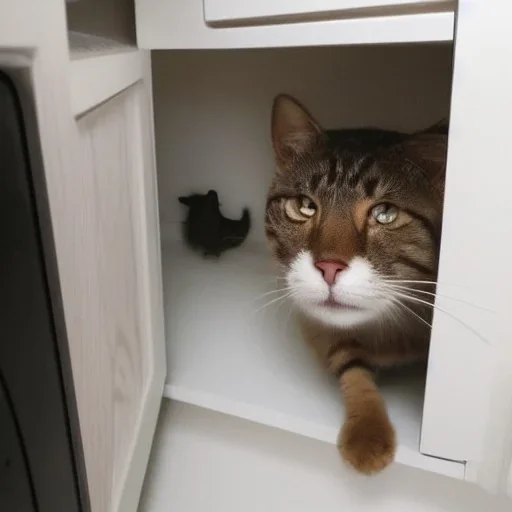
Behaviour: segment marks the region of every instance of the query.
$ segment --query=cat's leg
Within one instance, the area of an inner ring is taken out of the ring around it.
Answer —
[[[374,371],[362,351],[350,349],[344,349],[340,347],[333,351],[329,356],[328,364],[332,372],[338,377],[344,401],[346,413],[345,422],[341,430],[338,441],[339,450],[345,460],[358,471],[367,474],[371,474],[381,471],[393,461],[396,449],[396,438],[394,429],[389,419],[384,400],[376,385]]]

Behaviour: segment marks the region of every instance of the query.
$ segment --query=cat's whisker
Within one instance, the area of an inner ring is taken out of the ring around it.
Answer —
[[[400,297],[407,300],[428,306],[447,315],[459,323],[474,334],[480,339],[487,344],[491,343],[477,331],[465,322],[448,311],[442,308],[437,305],[416,297],[411,296],[406,294],[394,291],[393,293],[394,297]]]
[[[285,301],[284,299],[283,301],[278,303],[275,308],[274,313],[277,314],[277,313],[282,306],[282,305],[286,303],[287,302],[286,298],[287,299],[293,296],[293,291],[289,296],[285,297]]]
[[[271,305],[281,300],[284,300],[294,295],[293,291],[285,293],[285,294],[271,300],[263,305],[255,311],[255,315],[256,314],[267,308]]]
[[[478,287],[480,289],[489,289],[489,286],[483,283],[472,284],[463,284],[449,283],[444,281],[430,280],[409,280],[399,279],[392,276],[380,275],[379,278],[382,282],[386,283],[399,284],[420,284],[445,286],[450,287],[473,290]]]
[[[392,297],[392,299],[393,303],[399,306],[400,306],[419,320],[430,328],[432,328],[432,325],[413,310],[406,305],[396,297]]]
[[[289,305],[289,309],[285,322],[285,328],[287,328],[290,322],[292,314],[294,307],[293,303],[290,301]]]
[[[283,292],[292,290],[292,286],[286,286],[288,287],[279,288],[272,290],[266,292],[253,298],[252,301],[256,301],[262,299],[262,298],[279,292]]]
[[[390,316],[392,321],[398,325],[400,325],[400,315],[401,311],[400,310],[397,306],[397,304],[393,303],[394,307],[390,308],[389,308],[388,312]],[[379,324],[382,332],[382,324],[384,319],[383,315],[379,316]]]
[[[438,281],[426,280],[409,280],[393,279],[389,279],[384,276],[384,277],[380,276],[380,280],[385,283],[393,283],[403,284],[401,283],[410,284],[428,284],[433,285],[444,284],[446,283],[439,283]],[[456,286],[458,285],[453,285]]]
[[[390,285],[386,285],[389,289],[406,292],[413,293],[411,294],[417,293],[427,295],[434,297],[439,297],[455,301],[490,313],[494,314],[497,312],[487,308],[470,302],[465,300],[453,297],[443,294],[437,293],[421,290],[416,289],[405,286],[397,285]]]
[[[263,280],[262,282],[260,279],[260,282],[271,283],[271,282],[282,281],[286,281],[288,280],[284,277],[274,276],[266,276]]]

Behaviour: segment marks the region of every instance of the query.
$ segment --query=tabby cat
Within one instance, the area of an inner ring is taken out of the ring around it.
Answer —
[[[272,116],[272,139],[277,165],[277,171],[269,192],[266,210],[266,233],[274,254],[285,273],[288,288],[300,312],[301,327],[306,341],[311,344],[327,368],[338,379],[346,409],[346,419],[339,436],[338,447],[344,459],[361,473],[371,474],[380,471],[393,461],[396,447],[395,433],[382,398],[375,383],[375,372],[380,368],[426,359],[428,352],[432,309],[426,303],[431,301],[438,261],[447,142],[446,127],[437,125],[429,130],[412,134],[370,129],[324,131],[301,104],[291,96],[281,95],[274,100]]]

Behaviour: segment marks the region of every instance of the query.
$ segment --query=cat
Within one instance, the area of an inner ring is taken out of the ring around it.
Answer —
[[[273,253],[284,272],[290,294],[297,307],[303,335],[329,371],[338,379],[346,410],[346,417],[338,439],[338,448],[345,461],[362,474],[375,474],[395,460],[396,436],[382,397],[375,383],[375,374],[378,369],[427,359],[432,308],[428,306],[437,272],[441,228],[448,127],[442,123],[422,132],[411,134],[375,129],[325,131],[297,100],[287,95],[280,95],[274,100],[271,127],[276,173],[268,194],[265,219],[266,235]]]
[[[248,209],[244,209],[240,220],[233,220],[225,218],[220,211],[220,205],[217,192],[210,190],[206,195],[197,194],[179,197],[181,203],[189,207],[189,213],[183,225],[183,236],[191,248],[202,251],[203,255],[218,257],[226,250],[237,247],[243,243],[250,229],[250,213]]]

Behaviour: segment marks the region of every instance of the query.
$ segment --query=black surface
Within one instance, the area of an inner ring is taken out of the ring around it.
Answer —
[[[16,417],[5,386],[0,378],[0,500],[1,510],[12,511],[35,511],[35,498],[31,476],[28,470],[27,460],[21,436],[20,426],[16,423]]]
[[[29,156],[21,109],[16,92],[9,78],[0,72],[0,368],[0,512],[85,512],[88,508],[84,468],[60,297],[43,175],[33,164],[34,158]]]

